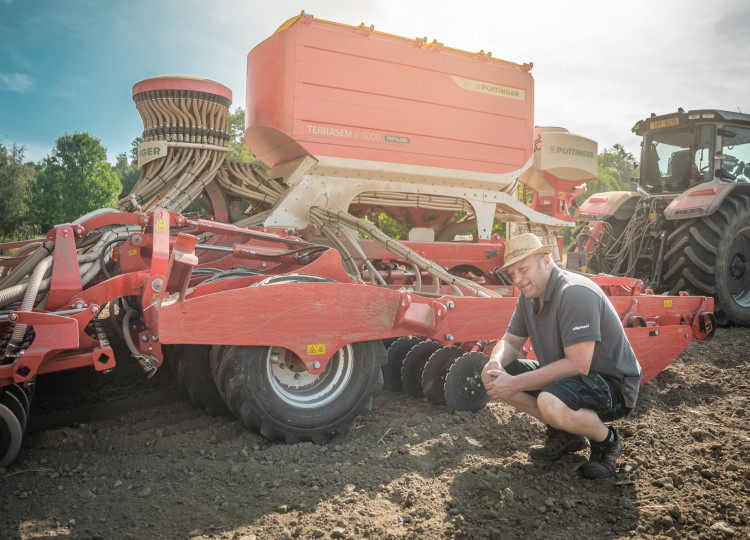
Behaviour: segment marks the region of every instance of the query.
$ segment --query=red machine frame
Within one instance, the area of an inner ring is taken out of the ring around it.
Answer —
[[[349,343],[416,335],[447,345],[498,339],[509,322],[516,300],[513,290],[500,288],[501,297],[451,296],[447,289],[435,296],[412,293],[397,285],[386,287],[353,282],[344,269],[338,251],[330,249],[311,252],[307,263],[291,256],[279,257],[270,275],[292,272],[329,278],[329,283],[284,283],[263,287],[253,286],[270,274],[206,283],[192,271],[203,264],[195,252],[202,249],[194,232],[220,232],[225,244],[238,239],[246,240],[223,247],[227,255],[209,262],[214,267],[228,268],[239,263],[261,269],[270,255],[284,252],[278,246],[298,243],[301,236],[276,234],[205,220],[191,220],[172,212],[157,210],[148,214],[111,213],[75,225],[61,225],[52,230],[47,238],[55,240],[51,293],[46,310],[14,311],[8,315],[8,322],[33,326],[36,337],[14,362],[0,367],[0,386],[31,381],[36,375],[85,366],[101,371],[111,370],[117,362],[105,336],[98,334],[91,322],[111,299],[138,296],[145,326],[134,331],[133,340],[157,368],[162,362],[161,344],[209,344],[282,346],[298,356],[311,374],[322,373],[333,353]],[[687,296],[654,296],[637,279],[593,277],[611,298],[643,369],[643,383],[672,363],[693,339],[701,341],[711,337],[713,299]],[[75,239],[106,225],[129,224],[144,226],[144,232],[132,234],[118,251],[122,273],[83,288],[76,264]],[[439,245],[424,244],[425,257],[439,259]]]

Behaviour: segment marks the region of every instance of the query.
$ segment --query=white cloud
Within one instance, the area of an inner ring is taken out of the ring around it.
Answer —
[[[21,73],[0,73],[0,89],[16,92],[23,93],[30,91],[34,84],[34,80],[28,75]]]

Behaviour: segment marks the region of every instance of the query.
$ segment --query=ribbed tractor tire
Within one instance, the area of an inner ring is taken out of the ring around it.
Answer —
[[[256,429],[264,436],[272,440],[284,440],[288,445],[303,441],[323,444],[336,434],[346,434],[351,431],[355,417],[369,414],[372,406],[372,394],[382,389],[383,379],[381,368],[386,360],[386,350],[381,340],[349,344],[334,354],[321,374],[313,375],[308,372],[290,369],[284,361],[289,352],[281,347],[235,346],[226,348],[221,355],[220,379],[227,382],[225,398],[230,408],[247,428]]]
[[[185,391],[190,399],[194,403],[206,413],[213,416],[232,416],[231,412],[226,405],[215,384],[210,363],[211,345],[191,345],[180,344],[172,346],[168,358],[174,363],[178,382]]]
[[[220,345],[216,345],[212,347],[210,354],[210,361],[211,369],[215,385],[218,391],[225,403],[227,402],[226,389],[229,383],[226,368],[229,363],[224,361],[224,356],[231,347],[232,346]]]
[[[166,367],[171,375],[176,378],[177,376],[177,367],[176,362],[172,356],[175,345],[169,344],[162,344],[161,348],[163,357],[163,363]]]
[[[690,295],[711,296],[715,301],[714,310],[718,326],[750,326],[750,197],[743,195],[733,195],[726,199],[714,214],[699,219],[687,220],[679,225],[667,238],[667,249],[664,260],[667,268],[663,278],[672,296],[686,290]]]

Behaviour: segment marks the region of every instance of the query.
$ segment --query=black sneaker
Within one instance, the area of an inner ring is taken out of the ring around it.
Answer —
[[[591,443],[591,453],[590,460],[583,466],[583,477],[590,479],[595,479],[611,477],[615,475],[617,458],[622,454],[623,448],[623,444],[621,438],[615,433],[615,441],[609,444]]]
[[[554,461],[566,454],[578,451],[584,449],[589,445],[588,441],[585,437],[573,434],[547,426],[547,439],[544,446],[534,446],[530,449],[529,454],[530,458],[539,460],[550,461]]]

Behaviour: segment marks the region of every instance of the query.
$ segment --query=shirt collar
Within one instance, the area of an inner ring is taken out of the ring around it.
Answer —
[[[551,273],[550,278],[547,284],[545,291],[544,301],[545,305],[552,300],[553,296],[558,284],[562,277],[562,272],[560,268],[556,266],[554,266]]]

